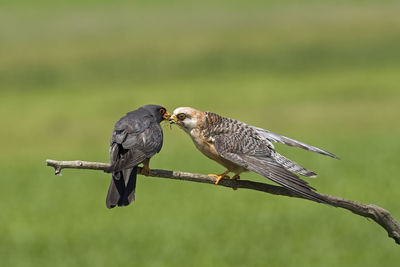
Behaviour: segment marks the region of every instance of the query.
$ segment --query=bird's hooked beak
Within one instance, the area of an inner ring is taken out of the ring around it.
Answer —
[[[166,120],[168,120],[169,122],[171,115],[167,110],[163,116],[163,119]]]
[[[178,121],[176,115],[173,114],[173,115],[169,117],[169,120],[168,120],[170,124],[174,124]]]

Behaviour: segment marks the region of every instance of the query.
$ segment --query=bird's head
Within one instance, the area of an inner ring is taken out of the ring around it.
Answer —
[[[180,107],[176,109],[175,109],[169,120],[172,125],[172,123],[176,124],[181,127],[184,131],[188,132],[188,133],[200,123],[202,122],[204,116],[202,111],[197,110],[190,107]]]
[[[158,105],[146,105],[141,107],[141,109],[143,109],[147,111],[155,118],[158,123],[162,122],[164,120],[169,120],[170,116],[170,115],[166,109],[166,108],[163,107]]]

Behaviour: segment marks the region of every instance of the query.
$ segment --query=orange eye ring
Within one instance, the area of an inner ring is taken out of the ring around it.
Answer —
[[[186,114],[182,113],[179,113],[177,116],[178,119],[182,121],[186,118]]]
[[[166,111],[165,109],[161,108],[159,111],[161,115],[164,115]]]

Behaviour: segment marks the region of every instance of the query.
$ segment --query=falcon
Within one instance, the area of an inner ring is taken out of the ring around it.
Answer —
[[[106,204],[107,208],[112,208],[116,206],[126,206],[135,200],[135,194],[137,170],[139,164],[144,163],[140,174],[151,175],[149,166],[150,158],[161,150],[163,143],[163,132],[159,122],[169,119],[169,114],[164,107],[156,105],[146,105],[128,113],[115,124],[110,143],[110,168],[107,172],[112,172],[112,177],[106,199]]]
[[[229,178],[228,173],[234,173],[233,179],[239,179],[242,172],[251,171],[263,176],[305,198],[319,202],[328,204],[324,197],[316,192],[306,181],[300,179],[298,175],[309,177],[316,177],[316,173],[303,167],[275,151],[273,143],[282,143],[291,146],[297,147],[339,159],[338,157],[331,153],[321,149],[269,131],[264,129],[252,126],[240,121],[230,118],[226,118],[211,112],[204,112],[188,107],[182,107],[175,109],[169,121],[176,124],[190,136],[197,149],[201,151],[204,155],[225,167],[227,170],[220,174],[209,174],[217,178],[215,184],[218,184],[222,178]]]

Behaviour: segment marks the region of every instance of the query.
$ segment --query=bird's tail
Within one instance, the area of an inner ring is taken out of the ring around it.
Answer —
[[[241,155],[241,157],[246,163],[247,169],[251,171],[255,172],[267,178],[292,191],[305,198],[318,202],[334,206],[325,196],[315,192],[315,188],[311,187],[307,182],[301,179],[295,174],[291,172],[286,169],[280,164],[276,163],[274,159],[268,158],[263,157],[263,158],[246,155]]]
[[[273,159],[275,159],[276,162],[283,166],[286,170],[296,173],[300,175],[306,176],[311,178],[315,178],[317,175],[316,173],[303,167],[297,163],[287,158],[280,154],[275,151],[273,151],[273,153],[271,155]]]
[[[108,191],[106,199],[106,204],[107,208],[112,208],[116,206],[126,206],[135,200],[135,193],[137,174],[137,166],[127,169],[112,173],[112,177]]]

